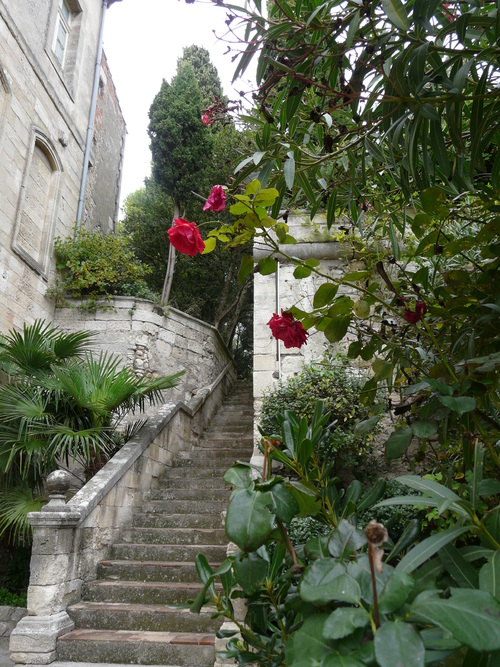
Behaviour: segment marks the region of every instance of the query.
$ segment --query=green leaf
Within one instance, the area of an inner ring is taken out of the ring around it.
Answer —
[[[430,595],[426,591],[416,598],[411,607],[412,616],[426,623],[432,623],[447,630],[459,641],[475,650],[488,652],[500,650],[500,603],[490,594],[482,590],[462,589],[451,589],[452,596],[448,599],[442,599],[436,595]]]
[[[250,596],[257,592],[267,575],[270,564],[255,553],[247,554],[241,554],[240,552],[234,560],[233,566],[236,583],[240,585],[246,595]]]
[[[419,421],[412,422],[411,427],[414,436],[424,439],[429,437],[433,435],[437,432],[437,423],[434,421]]]
[[[374,372],[374,378],[377,382],[381,380],[386,379],[392,378],[393,372],[393,365],[390,363],[382,359],[375,359],[372,364],[372,368]]]
[[[237,464],[227,470],[223,477],[225,482],[237,488],[249,488],[253,486],[252,474],[252,470],[249,465]]]
[[[286,524],[290,522],[299,512],[299,505],[291,491],[281,484],[276,484],[267,492],[268,500],[267,505],[270,509],[277,517],[281,521]]]
[[[401,0],[382,0],[382,5],[385,12],[390,21],[399,29],[406,32],[410,27],[410,23],[404,7]]]
[[[357,423],[354,430],[356,434],[364,435],[372,431],[377,425],[380,420],[380,416],[374,416],[367,419]]]
[[[439,550],[439,557],[446,569],[460,587],[465,588],[478,588],[478,576],[477,572],[465,559],[458,550],[453,545],[449,544]]]
[[[238,275],[238,281],[240,284],[244,284],[245,280],[249,274],[253,272],[254,266],[254,261],[252,256],[248,255],[244,255],[242,259],[240,269]]]
[[[345,566],[330,558],[323,558],[314,562],[306,568],[299,586],[299,594],[304,601],[322,605],[335,600],[359,604],[361,597],[361,591],[359,585],[355,579],[346,573]]]
[[[254,551],[260,546],[265,543],[276,526],[274,517],[267,508],[268,497],[260,492],[247,489],[239,489],[234,493],[229,502],[225,523],[227,537],[245,551]]]
[[[341,521],[329,540],[328,546],[331,556],[342,558],[347,558],[363,547],[367,541],[363,532],[358,529],[345,519]]]
[[[406,602],[414,586],[414,579],[408,574],[403,572],[393,571],[385,584],[379,596],[379,609],[381,613],[386,614],[395,612],[398,609]]]
[[[443,208],[447,212],[444,206],[446,199],[446,194],[442,189],[436,186],[434,186],[421,191],[421,201],[424,211],[431,216],[440,216],[443,212]]]
[[[406,451],[413,437],[413,433],[411,428],[407,426],[398,429],[392,433],[385,443],[386,455],[388,459],[393,459],[402,456]]]
[[[438,500],[447,499],[454,501],[458,501],[460,500],[459,496],[445,486],[434,481],[414,475],[404,475],[396,478],[399,483],[406,485],[422,493],[426,493],[433,498]]]
[[[355,302],[353,306],[353,310],[356,316],[362,319],[364,319],[370,316],[370,305],[364,300],[362,299]]]
[[[470,530],[466,525],[458,528],[449,529],[440,533],[430,536],[415,546],[411,551],[406,554],[396,567],[399,572],[403,572],[410,573],[428,560],[442,548],[447,544],[453,541],[466,532]]]
[[[334,298],[338,290],[338,286],[332,283],[323,283],[316,291],[313,298],[313,307],[316,309],[321,308],[330,303]]]
[[[202,253],[204,255],[208,254],[214,250],[216,246],[216,238],[212,237],[205,239],[204,244],[205,242],[205,246]]]
[[[412,625],[402,622],[385,622],[377,631],[374,640],[375,656],[379,667],[424,667],[425,661],[425,647],[421,637],[417,631]]]
[[[277,269],[277,262],[273,257],[269,256],[261,259],[257,264],[258,270],[261,275],[269,275],[275,273]]]
[[[328,341],[332,343],[341,341],[347,333],[348,329],[351,319],[351,315],[343,315],[345,316],[335,317],[331,322],[325,329],[324,334]]]
[[[328,617],[328,614],[315,614],[307,618],[302,626],[292,634],[285,647],[285,654],[286,664],[291,665],[317,665],[321,664],[322,660],[332,653],[333,649],[333,643],[324,638],[323,632],[325,623]]]
[[[451,410],[459,414],[463,414],[475,410],[476,406],[476,402],[474,398],[464,396],[460,397],[446,396],[438,396],[438,400],[445,406]]]
[[[296,267],[293,273],[294,278],[298,279],[307,278],[311,275],[312,271],[311,268],[301,265]]]
[[[287,186],[290,190],[293,189],[293,186],[295,178],[295,160],[292,152],[288,158],[285,162],[284,167],[284,171],[285,181]]]
[[[363,608],[340,608],[331,613],[324,626],[324,637],[327,639],[339,639],[349,635],[357,629],[364,627],[370,623],[370,615]]]
[[[479,588],[484,591],[491,593],[495,597],[497,601],[500,601],[500,551],[495,551],[490,561],[482,567],[479,573]]]

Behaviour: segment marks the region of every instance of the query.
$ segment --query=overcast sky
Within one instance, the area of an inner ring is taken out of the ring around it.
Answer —
[[[212,62],[217,69],[226,95],[232,99],[240,99],[230,84],[236,63],[231,62],[231,55],[224,55],[228,44],[217,40],[216,36],[223,36],[226,31],[224,10],[213,5],[210,0],[187,4],[182,0],[122,0],[111,5],[105,17],[104,47],[127,126],[127,134],[121,198],[143,186],[144,178],[150,175],[150,155],[147,131],[149,108],[164,78],[169,82],[175,74],[178,58],[182,56],[183,47],[194,44],[205,47],[210,53]],[[246,88],[239,82],[237,89]]]

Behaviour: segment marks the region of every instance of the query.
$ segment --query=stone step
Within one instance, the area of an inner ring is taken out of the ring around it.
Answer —
[[[154,561],[112,560],[108,560],[99,562],[97,569],[97,578],[102,579],[126,581],[135,580],[143,582],[197,582],[199,579],[194,562],[184,561]],[[211,563],[212,568],[215,569],[219,566],[221,561],[217,563]]]
[[[207,514],[216,515],[227,509],[227,501],[223,500],[206,500],[199,499],[197,500],[152,500],[144,503],[141,509],[143,514],[162,514],[166,513],[171,514]]]
[[[226,471],[235,462],[233,461],[216,466],[203,464],[196,465],[192,460],[177,459],[179,460],[174,461],[168,472],[168,477],[174,479],[174,478],[183,477],[190,478],[192,481],[197,480],[197,482],[209,478],[223,479],[223,476]]]
[[[204,448],[198,447],[190,453],[192,466],[200,466],[209,463],[219,466],[219,471],[223,467],[229,467],[237,460],[249,460],[251,453],[249,448],[232,447],[230,444],[228,446],[224,446],[208,448]]]
[[[152,544],[162,544],[154,536],[161,533],[163,537],[163,543],[168,542],[172,544],[182,544],[189,540],[189,544],[221,544],[225,541],[224,528],[224,519],[222,515],[214,517],[210,514],[139,514],[134,517],[132,528],[125,528],[122,532],[122,538],[124,542],[149,542],[153,539]],[[188,539],[183,540],[182,537],[189,529],[193,530]],[[139,530],[133,534],[129,531]],[[164,528],[169,528],[166,533]]]
[[[79,629],[62,636],[58,641],[58,661],[121,663],[128,664],[168,665],[207,667],[212,666],[215,658],[214,643],[214,635],[206,633],[145,632]]]
[[[199,614],[195,614],[186,609],[157,605],[96,602],[83,602],[71,606],[66,610],[78,629],[121,630],[160,631],[179,632],[217,632],[223,620],[210,618],[216,609],[204,608]]]
[[[150,493],[150,500],[199,500],[224,501],[227,506],[231,490],[227,483],[224,487],[218,488],[170,488],[172,487],[153,489]]]
[[[103,580],[97,580],[84,584],[83,595],[85,601],[94,602],[167,605],[185,605],[188,601],[196,598],[202,587],[201,582],[150,582]]]
[[[230,487],[223,479],[223,475],[222,471],[220,477],[205,478],[202,483],[200,480],[192,479],[185,475],[174,477],[168,474],[159,478],[154,489],[184,489],[182,488],[197,489],[228,490]]]
[[[156,544],[134,543],[117,543],[112,547],[111,556],[112,560],[128,560],[137,561],[141,560],[150,561],[179,561],[184,560],[189,562],[193,562],[198,554],[202,553],[210,561],[221,562],[226,558],[226,544],[215,545],[203,544]]]

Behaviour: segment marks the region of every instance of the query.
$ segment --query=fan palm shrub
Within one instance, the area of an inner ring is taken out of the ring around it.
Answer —
[[[136,376],[130,368],[122,367],[119,357],[108,353],[93,354],[90,349],[94,334],[87,332],[67,333],[51,327],[42,321],[36,321],[32,326],[25,325],[22,332],[12,331],[0,339],[0,368],[3,379],[0,389],[0,535],[8,533],[13,542],[29,540],[30,529],[26,519],[27,512],[39,510],[44,503],[43,484],[48,473],[62,466],[77,464],[83,468],[86,479],[90,478],[126,440],[141,427],[145,420],[130,421],[123,427],[124,417],[144,408],[146,401],[153,405],[161,401],[163,390],[174,387],[182,373],[148,379]]]

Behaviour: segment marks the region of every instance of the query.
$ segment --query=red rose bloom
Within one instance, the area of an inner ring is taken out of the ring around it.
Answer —
[[[270,328],[273,336],[278,340],[284,341],[285,348],[300,347],[307,342],[308,333],[304,329],[301,322],[294,319],[291,313],[282,311],[281,317],[275,312],[267,324]]]
[[[201,119],[204,126],[211,126],[213,123],[213,119],[211,114],[210,113],[206,113],[204,114],[203,114]]]
[[[173,247],[183,254],[193,256],[198,253],[202,253],[205,247],[205,244],[200,235],[199,231],[194,222],[190,222],[182,218],[178,218],[174,220],[174,224],[168,231],[169,240]]]
[[[225,209],[225,200],[226,196],[223,187],[220,185],[213,186],[209,196],[206,202],[203,207],[203,211],[210,210],[214,212],[219,212]]]
[[[413,324],[421,320],[427,311],[426,304],[422,301],[417,301],[415,305],[415,311],[409,310],[410,309],[405,309],[403,316],[406,321]]]

